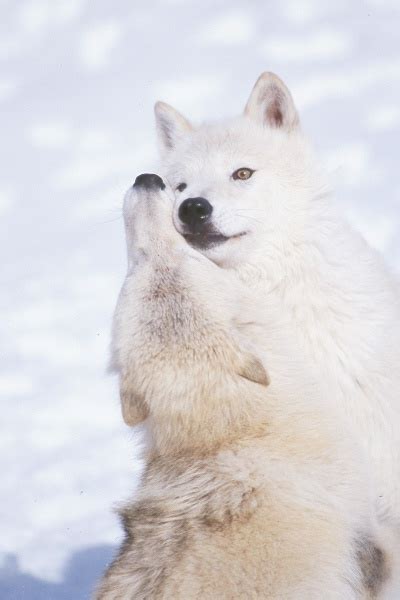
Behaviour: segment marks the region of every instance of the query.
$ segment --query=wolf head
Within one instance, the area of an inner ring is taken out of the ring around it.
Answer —
[[[311,155],[300,128],[298,114],[289,90],[277,76],[271,73],[263,73],[256,83],[241,117],[219,124],[206,124],[194,129],[189,121],[169,105],[158,101],[155,107],[157,127],[162,152],[164,174],[176,193],[173,217],[175,226],[188,242],[219,264],[233,263],[257,252],[257,239],[270,240],[272,246],[284,248],[286,242],[295,240],[300,237],[307,206],[313,194],[312,160]]]

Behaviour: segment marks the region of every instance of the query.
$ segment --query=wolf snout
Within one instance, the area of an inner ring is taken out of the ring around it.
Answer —
[[[201,197],[194,198],[188,198],[182,202],[179,208],[178,215],[181,222],[185,224],[192,233],[197,233],[201,231],[203,227],[209,220],[213,210],[213,208],[209,201]]]
[[[165,185],[161,177],[156,174],[145,173],[136,177],[133,187],[139,188],[139,187],[147,189],[157,189],[165,190]]]

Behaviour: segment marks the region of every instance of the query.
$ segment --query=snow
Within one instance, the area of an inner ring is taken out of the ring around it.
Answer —
[[[234,114],[242,109],[256,77],[266,69],[279,73],[293,90],[305,126],[334,179],[339,205],[396,270],[400,267],[400,181],[398,175],[398,140],[400,128],[400,63],[398,30],[400,4],[394,1],[294,0],[279,1],[150,0],[144,4],[127,0],[89,2],[85,0],[3,0],[0,4],[0,90],[1,156],[0,193],[1,310],[0,335],[2,346],[0,369],[1,426],[0,595],[1,599],[85,599],[122,537],[112,506],[132,495],[140,472],[139,436],[122,425],[116,381],[106,374],[111,315],[125,270],[125,252],[121,213],[121,196],[139,172],[157,169],[152,105],[157,98],[170,102],[197,120]]]

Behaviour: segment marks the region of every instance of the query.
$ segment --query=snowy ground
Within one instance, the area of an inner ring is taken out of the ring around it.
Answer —
[[[0,599],[85,599],[120,538],[120,530],[110,507],[133,491],[139,468],[136,436],[122,425],[115,381],[105,374],[111,315],[126,264],[120,207],[122,194],[140,171],[156,169],[152,106],[158,97],[176,105],[194,119],[217,117],[240,111],[257,76],[265,69],[277,71],[291,86],[306,128],[335,176],[339,203],[372,243],[382,250],[395,268],[400,267],[400,185],[398,156],[400,125],[400,5],[398,0],[288,0],[284,1],[186,0],[114,0],[0,0],[0,162],[0,250],[1,254],[0,337],[2,344],[0,368],[1,422]]]

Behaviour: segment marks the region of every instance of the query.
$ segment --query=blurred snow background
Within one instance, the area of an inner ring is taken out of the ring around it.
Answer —
[[[400,267],[400,186],[398,152],[400,127],[400,5],[398,0],[248,0],[149,0],[142,2],[127,0],[0,0],[0,154],[1,350],[0,375],[1,416],[0,599],[84,599],[120,540],[120,529],[110,507],[133,491],[139,468],[137,439],[121,422],[116,382],[105,374],[111,315],[125,270],[125,253],[121,213],[121,196],[139,172],[157,168],[152,106],[156,99],[167,100],[196,120],[230,115],[241,111],[256,77],[266,68],[280,74],[292,90],[306,129],[312,137],[322,158],[335,174],[338,201],[349,216],[395,268]]]

